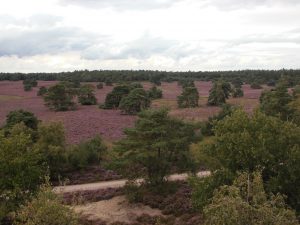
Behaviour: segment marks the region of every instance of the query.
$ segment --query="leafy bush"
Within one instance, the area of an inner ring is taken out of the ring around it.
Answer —
[[[47,106],[51,109],[57,111],[65,111],[76,108],[75,107],[75,103],[73,101],[73,99],[75,95],[75,91],[66,84],[64,83],[59,83],[49,88],[47,93],[44,95],[44,99],[46,106]]]
[[[226,224],[245,225],[243,224],[252,225],[262,224],[289,225],[299,225],[295,212],[287,208],[283,198],[280,194],[268,196],[267,195],[264,189],[263,182],[261,174],[257,173],[251,174],[242,174],[237,178],[232,186],[223,186],[214,192],[211,204],[205,207],[204,211],[205,219],[205,225],[222,225]]]
[[[146,91],[145,90],[140,88],[135,88],[137,89],[133,89],[128,95],[128,96],[122,98],[119,107],[122,111],[123,113],[130,114],[137,114],[137,113],[150,107],[150,104],[151,102]]]
[[[91,165],[99,164],[103,157],[107,149],[107,148],[104,144],[100,136],[96,136],[96,137],[92,139],[75,146],[73,146],[70,150],[68,154],[68,159],[71,166],[76,169],[81,169]]]
[[[56,122],[45,124],[41,124],[38,128],[38,139],[34,147],[38,151],[41,153],[48,166],[50,171],[50,175],[52,179],[57,178],[64,170],[66,165],[67,159],[65,144],[65,137],[64,128],[62,123]]]
[[[97,104],[97,100],[95,96],[94,89],[95,88],[91,85],[87,84],[86,85],[82,85],[79,90],[79,93],[78,98],[79,102],[83,105],[93,105]]]
[[[38,92],[37,95],[40,96],[44,96],[47,92],[48,91],[46,87],[42,86],[43,87],[40,87]]]
[[[184,88],[182,93],[179,97],[178,95],[178,100],[177,100],[179,108],[187,108],[192,107],[190,108],[198,107],[199,95],[197,88],[193,87],[187,87],[185,88]]]
[[[178,81],[178,85],[182,86],[182,88],[193,87],[195,87],[194,81],[192,80],[187,79],[183,79]]]
[[[62,205],[61,200],[52,190],[50,186],[42,186],[39,191],[36,197],[26,203],[18,212],[15,221],[15,225],[75,225],[79,224],[77,216],[69,207]]]
[[[30,91],[32,90],[32,85],[28,84],[25,84],[24,87],[24,91],[27,91],[25,92]]]
[[[3,218],[8,216],[9,213],[15,211],[30,195],[36,191],[39,185],[43,182],[43,178],[47,173],[47,169],[41,154],[33,148],[33,144],[30,129],[22,123],[11,128],[9,137],[5,137],[3,132],[0,132],[0,223]]]

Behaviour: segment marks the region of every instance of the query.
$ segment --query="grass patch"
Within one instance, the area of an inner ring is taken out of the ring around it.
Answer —
[[[24,97],[17,96],[5,95],[0,95],[0,101],[4,101],[19,100],[24,99]]]

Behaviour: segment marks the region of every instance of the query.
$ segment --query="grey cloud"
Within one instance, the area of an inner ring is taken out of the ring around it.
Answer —
[[[39,54],[50,54],[69,51],[83,50],[105,38],[104,36],[96,36],[90,33],[84,32],[78,28],[72,27],[64,27],[57,25],[61,20],[62,18],[44,15],[35,15],[31,17],[22,19],[15,19],[7,16],[3,16],[5,25],[9,24],[14,26],[2,27],[0,39],[0,56],[16,55],[21,57],[26,56],[31,56]],[[0,27],[4,24],[0,23]]]
[[[145,59],[149,58],[154,55],[161,55],[170,57],[174,59],[179,59],[192,53],[196,49],[191,49],[186,45],[174,40],[169,40],[158,37],[153,37],[147,34],[134,41],[123,44],[111,44],[108,46],[102,43],[91,47],[82,52],[82,57],[86,59],[122,59],[132,58],[141,59]]]
[[[169,7],[178,2],[183,0],[60,0],[61,4],[66,5],[77,5],[87,7],[111,8],[114,8],[120,10],[146,10],[160,8],[164,8]]]

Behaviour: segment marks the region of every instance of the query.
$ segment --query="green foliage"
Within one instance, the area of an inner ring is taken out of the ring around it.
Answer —
[[[157,86],[153,86],[148,92],[148,95],[150,99],[161,99],[163,95],[162,90],[157,88]]]
[[[104,86],[102,82],[98,83],[96,87],[98,88],[96,89],[103,89]]]
[[[193,177],[189,179],[189,182],[192,188],[192,197],[193,207],[198,210],[201,211],[205,208],[204,207],[211,203],[212,198],[215,190],[221,186],[231,184],[234,178],[233,174],[226,170],[218,170],[215,172],[210,176],[203,178],[201,178]]]
[[[119,105],[119,107],[122,111],[123,113],[130,114],[136,114],[141,111],[146,109],[149,108],[151,102],[146,91],[144,89],[140,88],[136,88],[129,92],[128,96],[123,97]]]
[[[266,114],[270,116],[275,116],[280,118],[280,119],[288,121],[293,119],[294,110],[289,105],[292,101],[293,100],[292,96],[288,93],[286,86],[279,84],[274,90],[266,91],[263,92],[260,98],[260,109]]]
[[[49,167],[50,173],[51,178],[57,178],[63,171],[65,167],[66,161],[65,137],[64,128],[62,123],[57,122],[53,122],[48,124],[41,124],[38,128],[38,139],[34,147],[41,153],[44,159]]]
[[[242,87],[243,83],[242,79],[239,77],[236,78],[232,80],[234,81],[231,82],[236,89],[237,87],[237,89]]]
[[[235,98],[243,97],[244,95],[244,93],[242,89],[240,88],[235,88],[233,91],[232,96]]]
[[[108,80],[106,80],[105,83],[106,86],[113,86],[113,85],[112,81]]]
[[[232,113],[235,109],[236,108],[228,104],[224,104],[223,106],[222,104],[222,110],[216,115],[209,117],[207,122],[202,123],[201,129],[201,133],[206,136],[209,136],[214,135],[213,127],[216,122],[221,120],[225,118],[227,116],[231,115]]]
[[[100,163],[107,149],[100,136],[96,136],[96,137],[92,139],[75,146],[72,146],[68,153],[68,160],[73,169],[81,169],[85,168],[90,165],[96,165]]]
[[[54,193],[49,185],[46,185],[41,187],[36,197],[32,198],[32,200],[27,202],[18,212],[15,221],[14,225],[75,225],[79,224],[77,216],[73,210],[68,207],[63,205],[61,199]]]
[[[37,95],[38,96],[44,96],[47,92],[48,91],[46,87],[42,86],[43,87],[40,87],[38,92]]]
[[[296,217],[295,212],[287,208],[283,198],[280,194],[268,196],[267,195],[264,189],[263,182],[261,174],[257,172],[253,174],[242,174],[237,178],[232,186],[223,186],[214,192],[211,204],[205,207],[204,211],[205,221],[205,225],[250,225],[264,224],[265,225],[298,225],[299,223]]]
[[[252,89],[262,89],[261,85],[257,82],[252,82],[250,86]]]
[[[197,88],[193,87],[187,87],[185,88],[184,88],[182,93],[179,97],[178,95],[178,100],[177,100],[179,108],[191,108],[198,107],[199,95]]]
[[[93,105],[97,104],[97,100],[95,96],[94,89],[95,88],[91,85],[87,84],[80,86],[78,98],[79,102],[83,105]]]
[[[25,84],[24,87],[24,91],[27,91],[25,92],[30,91],[32,90],[32,86],[29,84]]]
[[[136,123],[134,128],[129,128],[125,130],[126,137],[117,143],[114,150],[115,150],[119,157],[115,159],[115,167],[128,178],[144,177],[148,183],[154,186],[162,184],[164,181],[166,176],[170,174],[172,169],[176,168],[181,169],[188,169],[191,164],[191,159],[189,150],[189,146],[196,138],[193,126],[176,119],[169,117],[167,110],[162,109],[160,110],[152,110],[144,111],[139,114],[139,118]]]
[[[104,108],[109,109],[113,109],[118,108],[121,101],[123,97],[127,96],[129,93],[131,89],[130,88],[128,85],[119,85],[115,87],[114,87],[112,91],[113,92],[108,93],[105,100],[104,107]]]
[[[189,79],[182,79],[178,81],[178,85],[182,86],[183,89],[189,87],[195,87],[194,81]]]
[[[258,111],[254,113],[251,117],[241,110],[235,110],[232,115],[220,121],[215,125],[214,130],[216,137],[216,142],[204,149],[205,153],[209,156],[213,157],[218,160],[223,167],[234,173],[238,171],[245,171],[252,172],[258,169],[262,169],[263,176],[265,180],[267,189],[275,193],[279,192],[288,196],[288,203],[299,211],[300,192],[299,188],[300,182],[300,128],[291,123],[284,122],[274,117],[270,117]]]
[[[23,122],[25,126],[34,130],[37,130],[38,124],[39,122],[36,116],[32,113],[28,111],[25,111],[21,109],[22,110],[18,110],[12,111],[7,115],[5,129],[9,129],[16,125],[16,124],[21,123]]]
[[[0,221],[11,212],[17,209],[19,205],[23,203],[30,195],[36,191],[39,185],[43,182],[43,177],[47,174],[46,166],[40,153],[33,149],[33,144],[31,134],[31,130],[22,123],[11,128],[9,136],[5,137],[3,132],[0,132]]]
[[[73,101],[75,94],[74,90],[64,83],[59,83],[49,88],[48,91],[44,96],[45,105],[47,106],[51,109],[57,111],[65,111],[76,108],[75,107],[75,103]]]
[[[215,82],[214,82],[213,86],[209,93],[208,104],[209,105],[214,105],[218,106],[223,104],[226,103],[226,99],[228,99],[230,95],[231,89],[231,84],[222,80],[220,80]]]
[[[141,88],[143,89],[143,85],[141,83],[137,82],[134,82],[129,84],[130,89]]]

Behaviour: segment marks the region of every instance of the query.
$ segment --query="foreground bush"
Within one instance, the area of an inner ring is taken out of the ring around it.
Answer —
[[[34,149],[31,134],[31,130],[23,124],[17,124],[11,129],[8,137],[5,137],[3,132],[0,132],[0,221],[14,211],[27,199],[36,191],[39,185],[43,182],[43,178],[47,173],[46,165],[40,153]]]
[[[82,169],[87,167],[87,166],[100,164],[101,159],[102,160],[107,148],[104,144],[103,141],[100,136],[96,136],[96,137],[92,139],[75,146],[72,147],[68,154],[68,159],[71,166],[75,169]]]
[[[205,207],[204,211],[205,219],[205,225],[232,225],[230,224],[239,225],[255,225],[259,224],[280,225],[297,225],[299,224],[296,217],[295,212],[287,208],[283,198],[280,194],[268,196],[267,195],[264,189],[262,177],[260,173],[248,174],[244,173],[237,178],[232,186],[223,186],[214,192],[212,203]]]
[[[38,193],[36,197],[26,203],[20,210],[17,214],[15,221],[15,225],[75,225],[79,224],[77,216],[75,214],[69,207],[62,205],[61,201],[56,194],[52,191],[51,187],[47,186],[43,186]]]
[[[32,113],[28,111],[22,110],[14,110],[16,111],[11,111],[6,117],[6,123],[5,128],[8,129],[12,128],[15,125],[19,123],[23,122],[25,126],[34,130],[36,130],[39,122],[36,116]]]

